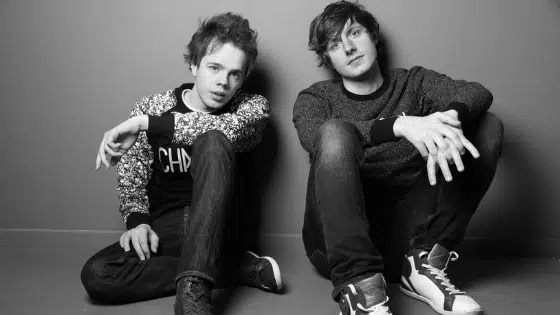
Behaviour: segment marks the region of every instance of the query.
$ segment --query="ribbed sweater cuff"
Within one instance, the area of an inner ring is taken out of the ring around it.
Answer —
[[[158,116],[149,116],[149,123],[147,132],[148,136],[159,138],[166,138],[171,142],[173,138],[174,132],[174,114]]]
[[[468,121],[470,112],[468,107],[466,104],[459,102],[452,102],[447,106],[446,110],[456,110],[458,114],[458,119],[463,123],[469,122]]]
[[[126,222],[126,226],[127,230],[129,230],[136,227],[141,224],[148,224],[150,223],[149,218],[149,214],[145,213],[137,212],[132,212],[127,218]]]
[[[396,137],[393,130],[393,126],[395,122],[398,117],[394,117],[392,118],[375,120],[372,125],[370,132],[370,136],[372,141],[372,144],[375,145],[381,144],[386,142],[395,141],[399,139]]]

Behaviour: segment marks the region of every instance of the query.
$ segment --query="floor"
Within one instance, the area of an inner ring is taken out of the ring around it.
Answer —
[[[115,306],[97,305],[90,301],[79,280],[79,272],[83,263],[96,249],[83,249],[79,251],[38,249],[29,250],[0,247],[0,315],[22,314],[61,315],[70,314],[137,315],[172,314],[173,297],[127,305]],[[560,261],[554,258],[461,258],[450,267],[449,272],[459,287],[468,291],[483,307],[486,315],[503,314],[513,315],[522,314],[556,315],[560,313]],[[338,306],[330,299],[331,283],[317,274],[306,259],[300,237],[287,237],[270,243],[266,254],[274,256],[280,264],[286,288],[284,294],[271,294],[251,288],[243,287],[230,291],[218,291],[215,295],[218,314],[228,315],[247,314],[271,315],[280,314],[337,314]],[[437,314],[425,304],[401,295],[396,285],[389,285],[390,304],[395,315],[412,315]]]

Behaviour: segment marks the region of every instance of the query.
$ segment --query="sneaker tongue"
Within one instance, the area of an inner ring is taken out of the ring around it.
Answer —
[[[372,277],[364,279],[354,284],[357,286],[361,289],[364,294],[366,301],[366,307],[371,307],[385,301],[386,299],[385,285],[385,281],[382,274],[377,274]]]
[[[438,244],[436,244],[433,248],[429,254],[427,259],[429,264],[434,267],[441,270],[446,269],[447,265],[450,255],[449,251],[442,246]]]

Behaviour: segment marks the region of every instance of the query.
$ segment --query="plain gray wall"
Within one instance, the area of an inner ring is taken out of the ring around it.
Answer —
[[[292,107],[298,92],[312,83],[327,77],[324,71],[316,67],[315,57],[307,48],[308,25],[330,0],[301,1],[297,0],[269,1],[258,0],[148,1],[2,0],[0,4],[0,99],[1,103],[0,144],[2,148],[0,229],[120,230],[123,226],[117,207],[115,170],[93,172],[96,151],[104,132],[126,118],[139,97],[170,89],[193,78],[182,59],[184,47],[197,27],[199,18],[226,11],[241,12],[260,35],[258,64],[272,109],[271,121],[263,144],[253,154],[263,163],[255,177],[262,189],[258,192],[262,214],[262,232],[269,234],[296,234],[301,232],[309,158],[300,146],[292,121]],[[472,238],[543,242],[555,241],[560,235],[559,187],[560,183],[559,117],[560,29],[560,5],[558,0],[414,1],[362,1],[378,18],[395,66],[406,67],[422,65],[458,78],[479,81],[494,93],[493,111],[504,121],[506,141],[498,172],[491,188],[472,221],[467,235]]]

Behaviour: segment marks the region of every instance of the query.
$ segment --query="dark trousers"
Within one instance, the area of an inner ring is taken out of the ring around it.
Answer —
[[[235,171],[235,156],[231,142],[220,131],[209,131],[198,138],[192,146],[191,172],[194,184],[192,201],[190,206],[166,213],[150,222],[152,228],[160,238],[158,252],[145,261],[140,260],[132,246],[130,252],[125,252],[117,242],[101,250],[87,261],[81,272],[81,280],[88,294],[96,301],[107,303],[125,303],[157,298],[175,294],[176,279],[183,276],[198,276],[211,282],[213,286],[224,286],[230,281],[224,277],[233,273],[227,270],[228,266],[238,266],[234,260],[239,259],[237,252],[229,241],[233,239],[230,235],[235,234],[228,224],[232,214],[230,213]]]
[[[305,248],[311,262],[321,274],[330,279],[335,287],[332,293],[334,300],[345,286],[380,272],[390,276],[400,272],[403,254],[411,248],[423,248],[429,250],[437,243],[451,251],[462,239],[469,221],[492,182],[501,153],[503,126],[499,118],[487,112],[482,118],[473,124],[469,130],[464,130],[466,136],[480,152],[481,156],[475,160],[468,152],[462,156],[466,169],[462,172],[452,171],[453,180],[447,183],[439,173],[437,186],[430,186],[425,167],[412,185],[397,187],[384,187],[369,180],[364,170],[364,149],[356,131],[351,124],[338,120],[327,121],[321,128],[316,144],[309,176],[305,216],[302,234]],[[391,282],[397,279],[387,279]]]

